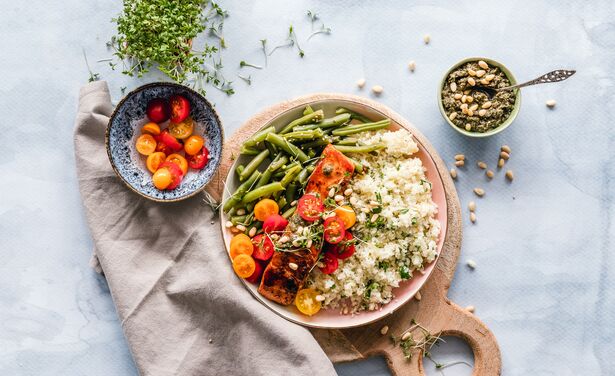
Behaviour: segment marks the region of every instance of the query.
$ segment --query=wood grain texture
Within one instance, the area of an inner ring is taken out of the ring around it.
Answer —
[[[341,99],[368,106],[390,118],[394,127],[402,127],[408,129],[422,146],[433,158],[444,184],[448,210],[448,225],[443,248],[433,273],[421,290],[422,300],[413,299],[391,315],[371,324],[356,328],[338,330],[310,329],[316,339],[333,362],[345,362],[364,359],[373,355],[384,355],[393,375],[425,375],[422,365],[422,354],[416,353],[409,362],[404,357],[400,347],[392,344],[389,334],[400,334],[410,327],[412,318],[433,334],[458,336],[466,340],[474,352],[475,364],[473,375],[478,376],[501,375],[501,356],[497,342],[492,332],[476,316],[453,303],[446,297],[454,274],[461,247],[462,232],[461,209],[454,185],[446,166],[428,140],[410,123],[398,114],[380,103],[364,98],[350,95],[325,93],[309,95],[274,105],[251,118],[234,134],[227,141],[224,148],[220,169],[206,189],[216,200],[220,200],[224,185],[224,181],[242,142],[278,114],[287,110],[315,101]],[[385,324],[389,326],[389,333],[383,336],[380,331]],[[419,338],[420,331],[415,331],[415,339]]]

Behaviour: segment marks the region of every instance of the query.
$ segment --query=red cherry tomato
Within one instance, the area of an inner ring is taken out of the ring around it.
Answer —
[[[274,251],[274,245],[270,238],[264,234],[260,234],[252,238],[253,248],[253,252],[252,257],[256,259],[265,261],[270,259],[273,255]]]
[[[320,268],[321,272],[325,274],[329,274],[333,273],[337,269],[339,265],[337,257],[331,253],[327,252],[324,255],[323,259],[321,260],[324,265],[324,266]]]
[[[149,120],[155,123],[161,123],[169,119],[169,110],[167,102],[161,98],[155,98],[148,103],[146,113]]]
[[[204,168],[206,165],[209,159],[209,154],[207,149],[204,145],[199,152],[197,154],[193,155],[186,155],[188,162],[189,167],[195,169],[199,170]]]
[[[336,244],[343,240],[345,235],[345,226],[343,221],[337,216],[333,216],[326,219],[324,223],[324,237],[325,241],[331,244]]]
[[[324,211],[324,205],[322,201],[316,195],[312,194],[305,194],[298,200],[297,207],[297,211],[300,216],[305,220],[311,222],[317,220],[321,216]]]
[[[259,260],[255,260],[255,269],[251,276],[245,278],[245,280],[251,283],[257,284],[259,283],[264,270],[264,267]]]
[[[172,176],[172,182],[168,185],[166,189],[170,190],[174,189],[180,184],[182,179],[183,179],[183,173],[179,166],[178,167],[175,163],[169,162],[165,162],[160,165],[159,169],[163,168],[167,168],[170,172]]]
[[[169,133],[168,129],[164,129],[157,137],[159,141],[163,143],[174,152],[177,152],[183,149],[183,145],[174,137]]]
[[[184,121],[188,117],[190,113],[190,102],[184,97],[180,95],[172,95],[169,101],[170,105],[170,121],[173,123],[180,123]]]
[[[277,231],[281,231],[285,229],[288,224],[288,222],[285,218],[278,214],[273,214],[266,219],[263,223],[263,230],[265,233],[269,233]]]
[[[345,235],[343,240],[337,244],[332,245],[329,249],[330,253],[334,254],[338,259],[346,259],[353,255],[356,251],[354,239],[353,235],[348,231],[346,231]]]

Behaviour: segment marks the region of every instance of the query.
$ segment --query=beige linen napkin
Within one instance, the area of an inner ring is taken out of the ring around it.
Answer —
[[[307,329],[284,320],[255,300],[234,275],[223,246],[217,217],[199,196],[177,203],[156,203],[143,198],[126,188],[113,171],[108,160],[104,143],[106,124],[113,109],[106,82],[93,82],[81,89],[74,139],[78,178],[86,215],[98,258],[107,279],[127,341],[140,374],[148,375],[335,375],[334,367]]]

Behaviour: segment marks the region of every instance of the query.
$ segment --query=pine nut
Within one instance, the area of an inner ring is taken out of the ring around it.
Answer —
[[[480,109],[478,113],[481,117],[486,115],[487,114],[487,110],[483,109]]]
[[[312,239],[308,239],[308,241],[306,243],[306,248],[311,248],[311,247],[313,243]]]
[[[238,209],[236,213],[237,215],[242,216],[240,215],[244,215],[246,214],[246,210],[242,208],[243,209]]]
[[[289,241],[289,237],[285,235],[281,237],[280,236],[279,243],[285,243]]]
[[[457,177],[457,173],[456,169],[452,168],[450,171],[450,176],[454,179],[458,178]]]
[[[505,162],[506,161],[502,158],[500,158],[498,162],[498,168],[502,168],[504,166]]]
[[[480,78],[481,77],[485,75],[486,73],[486,71],[481,69],[481,70],[476,71],[476,76]]]
[[[471,109],[469,110],[476,111],[478,108],[478,104],[474,104],[468,108]]]
[[[458,112],[453,112],[449,115],[449,119],[452,121],[456,118],[458,114],[456,113]]]
[[[460,160],[455,162],[455,166],[459,167],[464,166],[465,162],[464,160]]]
[[[355,197],[351,197],[350,200],[350,204],[354,206],[356,206],[358,202],[358,199]]]
[[[481,161],[479,161],[478,163],[477,161],[477,166],[482,169],[486,169],[487,168],[487,164],[485,162]]]
[[[390,328],[386,325],[382,327],[380,331],[381,335],[386,335],[389,329]]]
[[[236,234],[238,234],[240,231],[234,226],[230,228],[231,233]]]
[[[490,179],[492,179],[494,176],[494,172],[491,170],[487,170],[486,172],[486,176]]]
[[[462,95],[461,100],[462,103],[466,103],[467,102],[467,98],[469,98],[465,95]]]
[[[372,92],[377,95],[380,95],[383,91],[384,90],[382,86],[380,85],[374,85],[372,88]]]
[[[296,263],[290,262],[288,265],[290,269],[295,270],[299,269],[298,268],[298,265]]]
[[[468,110],[469,109],[465,108],[463,110],[462,108],[462,113],[467,115],[468,114]]]
[[[485,85],[489,85],[490,81],[486,79],[481,79],[480,82],[481,84],[487,86]]]
[[[506,177],[509,181],[513,181],[514,177],[513,172],[512,170],[508,170],[505,174]]]
[[[476,262],[474,260],[470,259],[468,260],[467,260],[466,264],[469,268],[474,269],[476,268]]]
[[[459,93],[454,94],[454,99],[458,99],[456,100],[462,99],[463,95],[464,94]]]
[[[467,81],[471,86],[475,86],[476,85],[476,81],[471,77],[470,76],[467,80]]]
[[[465,128],[466,131],[471,131],[472,127],[473,126],[469,123],[466,123]]]
[[[475,99],[471,96],[467,96],[466,98],[466,102],[468,103],[472,103],[474,100]]]
[[[484,189],[480,188],[474,188],[473,192],[478,196],[480,197],[484,196],[485,192]]]
[[[379,217],[379,215],[377,214],[375,214],[371,217],[370,222],[374,223],[375,222],[376,222]]]
[[[301,245],[301,241],[298,239],[296,239],[292,241],[292,245],[295,247],[299,247]]]
[[[278,240],[280,238],[278,234],[271,234],[270,237],[273,240]],[[288,238],[289,237],[285,238],[288,239]]]
[[[488,69],[489,67],[487,63],[485,61],[481,60],[479,62],[478,60],[478,64],[481,68],[485,69]]]
[[[350,188],[348,188],[344,191],[344,195],[346,196],[350,196],[353,192],[354,191]]]
[[[476,214],[473,212],[471,212],[470,215],[470,219],[472,223],[475,223],[476,221]]]
[[[474,201],[470,201],[468,205],[468,209],[472,212],[474,212],[476,208],[476,203]]]
[[[244,232],[246,231],[246,227],[244,225],[238,224],[237,226],[236,224],[236,229],[240,231],[240,232]]]
[[[489,102],[485,102],[481,107],[484,109],[487,109],[491,107],[492,106],[492,102],[488,101]]]
[[[504,151],[508,153],[509,154],[511,153],[511,149],[508,145],[504,145],[501,147],[501,151]]]
[[[416,68],[416,62],[413,60],[408,63],[408,69],[412,72],[414,72]]]
[[[356,85],[361,89],[365,86],[366,82],[365,78],[362,78],[356,81]]]
[[[231,221],[227,221],[225,224],[226,229],[227,228],[229,228],[233,227],[233,225]]]
[[[370,209],[368,208],[362,208],[361,211],[365,213],[370,213]],[[332,213],[334,214],[333,211]]]
[[[474,114],[473,110],[469,109],[467,111],[467,115],[471,117],[471,116],[475,115]]]
[[[457,84],[454,82],[453,81],[450,85],[450,89],[453,93],[454,92],[457,90]]]
[[[372,200],[369,203],[370,205],[378,207],[376,206],[380,206],[380,203],[378,201]]]
[[[502,159],[507,160],[511,157],[510,156],[507,152],[503,151],[501,151],[500,156]]]
[[[417,291],[417,292],[414,297],[417,301],[421,301],[422,297],[421,293],[419,292],[421,291]]]
[[[473,77],[474,75],[475,77],[477,72],[474,70],[470,68],[469,70],[468,68],[468,74]]]
[[[471,92],[471,90],[467,89],[469,90],[464,90],[464,92],[463,93],[467,95],[469,95]]]
[[[315,298],[315,300],[321,302],[325,300],[325,297],[322,295],[318,294]]]
[[[429,44],[431,39],[429,34],[425,34],[423,38],[423,40],[425,44]]]
[[[467,110],[468,108],[468,104],[466,103],[464,103],[460,105],[460,109],[465,110],[463,109]]]
[[[486,80],[490,81],[494,79],[495,77],[495,75],[493,74],[487,74],[485,77]]]
[[[550,108],[554,108],[556,104],[556,101],[553,99],[551,99],[546,101],[546,106]]]
[[[335,194],[335,188],[331,188],[328,193],[328,196],[331,198],[333,198]]]
[[[341,195],[336,195],[335,194],[334,199],[336,202],[340,202],[344,200],[344,197]]]
[[[249,237],[253,237],[255,236],[257,231],[256,227],[252,227],[249,232]]]
[[[403,334],[401,338],[402,341],[406,341],[407,340],[411,337],[411,333],[409,332],[407,332]]]
[[[457,161],[461,160],[465,160],[465,155],[463,154],[458,154],[454,156],[454,159]]]
[[[471,305],[470,305],[466,307],[465,310],[471,313],[474,313],[475,311],[475,307]]]
[[[290,206],[293,207],[296,205],[297,205],[298,201],[296,200],[295,200],[291,202]]]

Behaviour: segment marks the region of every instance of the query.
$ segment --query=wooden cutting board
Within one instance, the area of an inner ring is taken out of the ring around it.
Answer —
[[[346,362],[363,359],[377,355],[384,356],[391,370],[394,375],[425,375],[422,362],[423,356],[417,350],[409,361],[405,359],[401,347],[393,345],[389,334],[399,335],[409,328],[413,319],[434,335],[457,336],[466,340],[473,351],[475,365],[473,375],[478,376],[501,375],[501,356],[497,342],[492,332],[474,315],[450,301],[447,297],[447,292],[454,275],[456,264],[460,253],[462,236],[462,222],[460,204],[453,182],[444,163],[428,140],[410,123],[401,116],[380,103],[361,97],[342,94],[313,94],[271,106],[248,120],[225,143],[221,164],[216,176],[206,189],[215,199],[220,200],[225,178],[233,162],[233,156],[239,155],[240,146],[244,140],[281,112],[316,101],[340,99],[370,106],[390,118],[393,124],[408,129],[433,158],[443,181],[446,193],[448,224],[443,248],[433,273],[420,292],[422,300],[413,299],[394,313],[376,322],[361,327],[341,330],[310,329],[315,338],[333,362]],[[389,328],[387,335],[382,335],[380,331],[386,324]],[[420,330],[413,332],[416,340],[420,339],[422,334]]]

